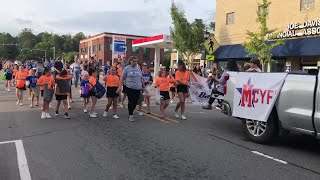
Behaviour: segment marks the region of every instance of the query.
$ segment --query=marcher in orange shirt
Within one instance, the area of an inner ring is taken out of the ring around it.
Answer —
[[[178,113],[178,111],[181,107],[181,117],[184,121],[185,120],[187,119],[184,113],[185,113],[185,106],[186,98],[189,97],[189,87],[190,77],[190,73],[187,71],[186,66],[183,61],[179,60],[178,63],[178,71],[176,71],[175,78],[175,79],[177,83],[177,91],[179,98],[180,102],[177,105],[175,111],[175,115],[178,119],[180,117]]]
[[[105,84],[107,88],[107,93],[106,95],[108,99],[108,103],[107,105],[104,113],[103,116],[106,117],[108,116],[108,112],[111,106],[113,105],[113,110],[114,112],[113,117],[114,119],[118,119],[120,118],[116,115],[117,111],[117,106],[119,94],[117,92],[118,87],[119,89],[120,83],[120,79],[117,73],[117,68],[113,66],[113,67],[110,68],[110,74],[109,74],[104,78]]]
[[[165,70],[161,70],[159,73],[159,77],[157,77],[154,85],[158,88],[162,97],[160,101],[160,116],[163,118],[165,118],[165,109],[168,107],[170,99],[169,88],[170,90],[170,83],[173,83],[174,80],[171,78],[167,77],[167,73]],[[170,77],[172,77],[171,73],[170,72]]]
[[[29,74],[25,72],[25,69],[23,65],[21,65],[20,67],[19,65],[19,70],[16,74],[15,79],[17,81],[16,90],[17,101],[17,105],[23,106],[23,94],[26,89],[26,78],[28,75]]]
[[[89,94],[92,100],[91,104],[91,108],[90,113],[89,112],[91,118],[97,118],[97,113],[95,111],[95,107],[97,102],[96,91],[95,93],[95,88],[94,88],[97,82],[97,73],[95,69],[91,68],[89,70],[89,87],[90,91]]]
[[[51,90],[54,89],[54,83],[55,85],[54,79],[52,75],[52,73],[51,68],[47,67],[44,70],[44,75],[43,75],[38,79],[37,84],[38,85],[40,86],[41,93],[41,97],[45,96],[44,95],[44,91],[46,85],[47,87],[47,88]],[[43,100],[43,105],[41,118],[43,119],[48,118],[46,119],[50,119],[51,117],[49,113],[49,105],[51,101],[49,102],[44,99]]]

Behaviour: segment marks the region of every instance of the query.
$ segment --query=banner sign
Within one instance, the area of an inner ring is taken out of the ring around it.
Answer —
[[[262,121],[267,122],[269,116],[276,102],[287,75],[286,73],[238,73],[236,79],[234,94],[233,115],[231,116],[242,118]]]
[[[113,59],[116,58],[119,60],[122,60],[126,55],[126,37],[120,36],[118,36],[114,35],[113,38],[113,46],[112,51],[113,49],[112,55]]]
[[[207,78],[204,78],[198,75],[193,72],[190,72],[190,90],[189,88],[190,96],[191,100],[193,104],[203,105],[207,104],[209,100],[211,95],[211,91],[207,83]]]

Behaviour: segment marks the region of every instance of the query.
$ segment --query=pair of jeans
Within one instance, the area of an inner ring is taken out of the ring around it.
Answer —
[[[141,91],[142,90],[137,90],[129,88],[127,88],[128,105],[128,107],[129,115],[133,115],[133,113],[138,103]]]
[[[75,87],[78,87],[78,85],[80,77],[80,71],[75,71],[74,74],[74,81]]]

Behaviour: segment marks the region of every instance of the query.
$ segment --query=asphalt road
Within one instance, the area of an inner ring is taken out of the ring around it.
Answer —
[[[40,108],[30,109],[28,105],[21,107],[15,105],[14,92],[6,93],[2,84],[0,88],[0,180],[13,180],[20,179],[17,158],[17,149],[13,143],[1,144],[3,141],[22,140],[28,165],[22,167],[28,169],[33,180],[117,180],[128,179],[133,180],[156,179],[206,179],[210,180],[219,179],[250,179],[254,180],[285,179],[291,180],[298,179],[320,179],[320,145],[312,137],[294,134],[279,138],[273,144],[263,145],[252,143],[245,135],[238,120],[221,114],[216,111],[204,111],[198,106],[188,104],[187,109],[188,120],[184,121],[173,118],[173,106],[168,107],[169,120],[161,120],[153,115],[149,116],[137,117],[137,122],[133,123],[129,122],[126,109],[119,109],[120,120],[104,119],[102,115],[106,103],[105,99],[100,100],[98,108],[99,118],[95,119],[90,119],[87,114],[82,113],[81,100],[74,93],[75,100],[70,115],[72,120],[66,120],[61,116],[48,120],[40,120]],[[153,105],[151,111],[155,113],[159,111],[157,106]],[[261,152],[269,157],[261,156]]]

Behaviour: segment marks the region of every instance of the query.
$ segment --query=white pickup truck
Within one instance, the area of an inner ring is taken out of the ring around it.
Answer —
[[[272,141],[274,137],[278,136],[283,133],[287,133],[291,131],[299,132],[313,136],[320,139],[320,86],[318,82],[319,78],[319,74],[318,70],[311,70],[307,73],[300,72],[296,73],[289,73],[285,80],[277,101],[269,117],[267,122],[263,122],[252,119],[242,119],[244,128],[247,134],[254,142],[261,143],[267,143]],[[234,94],[237,88],[235,88],[237,72],[228,72],[229,76],[227,83],[227,89],[223,104],[223,112],[230,116],[232,115]]]

